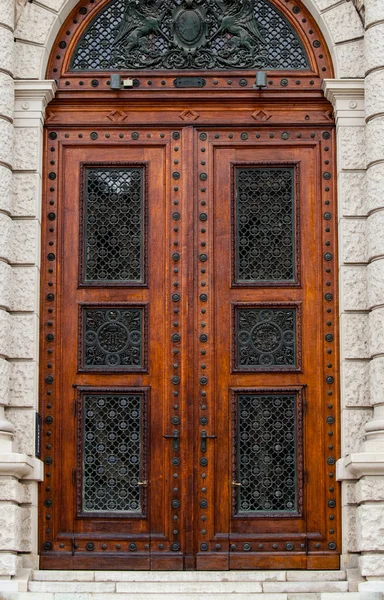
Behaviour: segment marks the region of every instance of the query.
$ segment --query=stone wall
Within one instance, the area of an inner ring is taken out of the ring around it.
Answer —
[[[303,0],[323,31],[334,61],[336,79],[324,81],[324,92],[334,106],[337,124],[340,237],[340,281],[342,404],[342,459],[338,466],[339,478],[343,480],[343,549],[345,566],[354,567],[361,552],[360,565],[364,576],[384,578],[384,563],[378,553],[384,550],[376,519],[384,516],[384,467],[382,433],[384,429],[383,401],[384,381],[384,261],[384,193],[384,4],[383,0],[366,0],[365,30],[362,21],[362,3],[345,0]],[[42,127],[45,108],[56,90],[53,82],[44,81],[45,69],[51,47],[62,23],[75,4],[75,0],[41,0],[34,2],[17,1],[18,22],[14,24],[14,5],[12,0],[0,0],[0,389],[0,576],[11,578],[23,559],[25,566],[36,563],[36,483],[41,477],[41,463],[34,456],[34,423],[38,400],[37,388],[38,350]],[[364,89],[366,96],[366,114],[364,104]]]

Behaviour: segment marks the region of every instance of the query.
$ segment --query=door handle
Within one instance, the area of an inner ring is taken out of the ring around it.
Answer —
[[[139,486],[147,487],[148,485],[148,481],[146,480],[142,481],[138,481],[137,484]]]
[[[175,429],[171,435],[164,435],[163,438],[168,439],[172,439],[172,447],[174,452],[178,452],[179,448],[179,431]]]
[[[201,438],[200,449],[202,453],[205,453],[207,449],[207,439],[215,439],[218,437],[214,435],[208,435],[206,430],[202,430],[201,433]]]
[[[240,487],[243,485],[240,482],[232,481],[232,487]]]

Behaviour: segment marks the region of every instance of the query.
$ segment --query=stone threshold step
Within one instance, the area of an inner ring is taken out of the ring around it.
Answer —
[[[257,582],[268,581],[274,582],[295,581],[346,581],[346,570],[334,571],[212,571],[50,571],[46,571],[34,571],[32,577],[33,581],[56,581],[75,582],[98,581],[102,582],[147,581],[157,582],[164,581],[192,581],[196,582],[211,581],[237,581],[242,582],[253,581]]]
[[[57,592],[53,593],[13,592],[0,592],[0,600],[168,600],[170,595],[159,593],[148,594],[136,593],[123,594],[113,593],[77,593]],[[383,593],[373,592],[364,592],[328,593],[323,593],[246,593],[244,594],[240,593],[225,595],[225,600],[383,600]],[[223,594],[183,594],[178,594],[178,600],[223,600]]]
[[[226,595],[236,593],[246,593],[250,594],[261,593],[275,593],[348,592],[348,582],[317,581],[293,582],[216,581],[204,581],[200,582],[192,581],[167,581],[155,582],[149,581],[111,582],[56,582],[52,581],[48,582],[30,581],[28,588],[30,592],[58,592],[89,593],[93,592],[139,594],[149,594],[153,593],[174,595],[185,594],[221,594]]]

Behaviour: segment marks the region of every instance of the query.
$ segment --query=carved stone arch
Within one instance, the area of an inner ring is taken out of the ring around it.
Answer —
[[[219,16],[213,24],[209,8],[197,9],[194,14],[203,28],[192,52],[185,45],[181,36],[177,34],[176,27],[169,23],[172,19],[176,21],[184,3],[172,3],[173,8],[165,9],[157,19],[154,8],[154,18],[151,24],[143,11],[137,15],[141,22],[127,30],[125,19],[128,13],[122,0],[83,0],[72,11],[64,23],[52,49],[47,69],[47,77],[55,79],[59,88],[72,89],[81,85],[83,89],[96,86],[95,77],[97,77],[97,85],[105,89],[109,82],[109,72],[119,70],[124,73],[146,71],[153,73],[156,69],[166,72],[193,70],[208,72],[228,70],[245,72],[263,69],[283,77],[280,86],[297,88],[298,84],[319,89],[322,79],[333,77],[332,61],[323,35],[307,8],[300,1],[288,0],[264,0],[256,5],[251,28],[240,27],[240,34],[223,27],[223,21]],[[161,45],[160,52],[155,48],[150,50],[151,60],[135,61],[130,57],[139,44],[136,33],[140,33],[140,39]],[[123,36],[128,40],[130,61],[126,60],[119,48]],[[220,55],[210,62],[206,50],[210,42],[216,45],[211,53]],[[281,50],[276,51],[276,46],[284,37],[288,39]],[[160,16],[163,20],[162,31],[155,32]],[[229,42],[227,53],[220,51],[220,44]],[[303,79],[303,83],[296,83],[298,74]],[[274,23],[275,31],[271,33],[270,23]],[[114,39],[117,52],[108,49],[114,46]],[[236,48],[236,61],[231,57]],[[245,31],[246,39],[240,37]]]

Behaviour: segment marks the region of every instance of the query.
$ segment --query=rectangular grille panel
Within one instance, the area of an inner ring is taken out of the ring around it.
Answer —
[[[101,166],[99,167],[86,167],[85,172],[84,226],[84,282],[102,283],[115,282],[133,282],[142,283],[144,279],[144,167],[111,167]]]
[[[299,491],[301,487],[299,483],[297,393],[267,393],[259,394],[237,394],[235,407],[236,417],[235,447],[236,481],[242,485],[235,488],[235,514],[239,516],[260,516],[297,515],[299,508]]]
[[[84,513],[119,513],[123,512],[143,514],[143,501],[141,487],[138,483],[143,477],[143,465],[144,442],[143,438],[144,422],[144,407],[145,397],[143,393],[122,393],[113,391],[106,393],[84,393],[82,400],[82,429],[81,433],[82,453],[81,479],[82,483],[81,504],[80,510]]]
[[[282,282],[294,282],[296,269],[295,260],[294,183],[294,167],[273,167],[236,167],[235,172],[235,278],[237,283]]]

